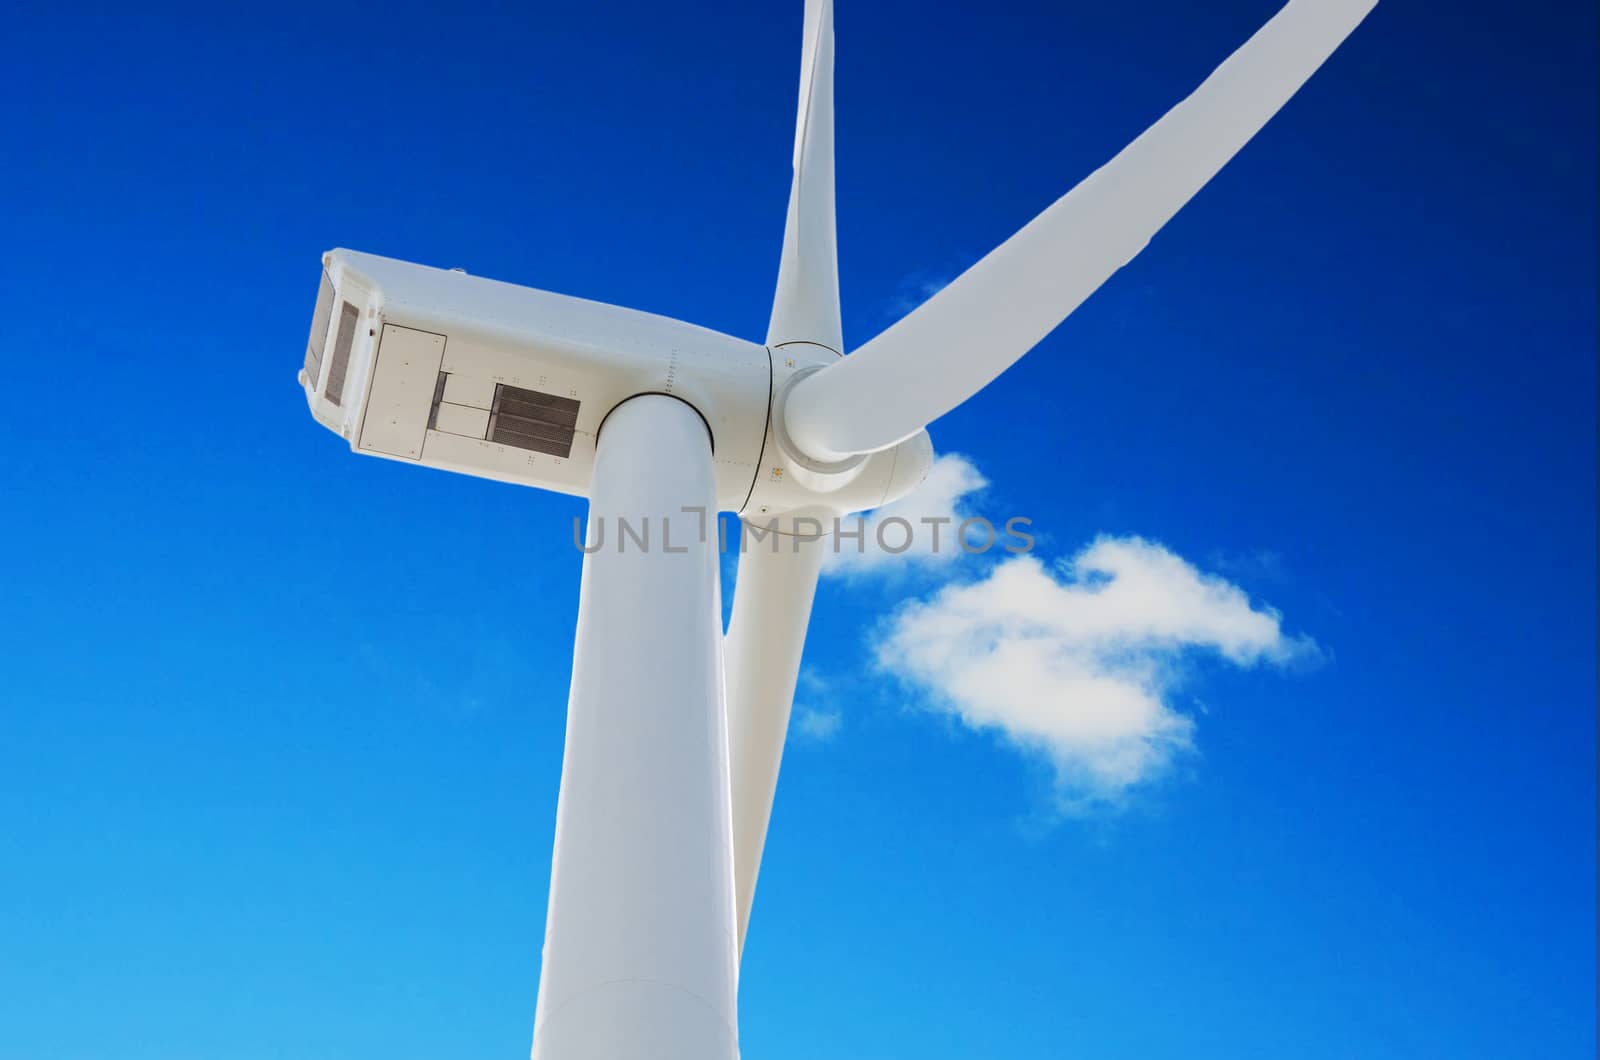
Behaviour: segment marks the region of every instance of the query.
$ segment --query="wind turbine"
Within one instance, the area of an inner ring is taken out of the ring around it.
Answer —
[[[361,453],[587,497],[589,509],[533,1052],[535,1060],[737,1057],[737,974],[823,549],[815,530],[822,522],[904,497],[928,473],[934,452],[924,426],[974,395],[1038,342],[1123,265],[1264,125],[1376,5],[1376,0],[1292,0],[1184,100],[1097,171],[905,318],[845,357],[841,332],[835,237],[831,0],[806,0],[793,176],[773,311],[761,345],[660,316],[340,249],[327,254],[301,381],[312,415]],[[741,555],[731,622],[722,635],[716,511],[777,531]]]

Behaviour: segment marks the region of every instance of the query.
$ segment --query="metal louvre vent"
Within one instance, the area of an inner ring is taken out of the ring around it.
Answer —
[[[359,309],[345,301],[341,306],[339,325],[324,395],[335,406],[341,405],[349,359],[360,314]]]
[[[442,371],[438,373],[428,423],[428,430],[437,429],[439,409],[450,374]]]
[[[493,442],[565,458],[570,456],[580,401],[502,384],[497,384],[489,422],[488,439]]]
[[[325,270],[322,275],[304,363],[305,376],[311,389],[315,390],[319,380],[322,360],[329,327],[334,296],[334,288]]]

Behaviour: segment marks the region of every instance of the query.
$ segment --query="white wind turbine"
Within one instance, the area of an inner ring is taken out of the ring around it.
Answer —
[[[1376,0],[1292,0],[1186,99],[1102,167],[920,307],[848,356],[843,356],[835,247],[831,0],[807,0],[793,178],[775,301],[765,344],[755,344],[663,317],[345,250],[328,253],[301,381],[314,417],[363,453],[588,497],[591,548],[584,558],[533,1053],[535,1060],[737,1057],[737,974],[822,552],[808,520],[865,510],[902,497],[926,476],[933,454],[924,426],[968,399],[1030,349],[1129,259],[1261,128],[1375,6]],[[742,555],[730,627],[721,633],[716,511],[780,530]],[[621,538],[619,518],[653,539]]]

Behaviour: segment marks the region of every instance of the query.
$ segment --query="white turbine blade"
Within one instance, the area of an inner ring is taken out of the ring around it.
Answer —
[[[821,543],[802,541],[797,554],[786,535],[775,554],[760,543],[741,556],[725,649],[738,947],[742,950],[774,796],[803,645],[822,557]],[[776,292],[766,340],[768,346],[807,341],[843,352],[837,269],[834,173],[833,73],[834,47],[832,0],[806,0],[791,188]]]
[[[673,397],[651,394],[629,399],[610,412],[599,438],[590,489],[590,552],[584,559],[532,1059],[665,1057],[737,1060],[737,971],[717,541],[705,514],[717,510],[713,459],[706,424],[692,407]],[[647,534],[645,547],[619,540],[619,518]]]
[[[771,345],[800,341],[816,343],[842,353],[835,225],[833,71],[834,48],[832,0],[805,0],[805,26],[791,188],[776,294],[766,342]]]
[[[1097,171],[917,309],[847,357],[795,385],[783,414],[790,437],[807,453],[824,461],[883,449],[901,441],[976,393],[1046,336],[1109,277],[1138,254],[1160,228],[1276,113],[1375,6],[1376,0],[1293,0],[1184,100]]]
[[[753,544],[739,559],[734,603],[725,645],[725,655],[738,946],[742,952],[774,797],[809,618],[825,546],[822,541],[798,539],[800,551],[794,551],[795,537],[778,537],[779,551],[769,551],[766,543]]]

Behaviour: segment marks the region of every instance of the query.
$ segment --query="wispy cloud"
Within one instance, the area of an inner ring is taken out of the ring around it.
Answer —
[[[1136,537],[1101,537],[1054,570],[1030,555],[1003,561],[976,582],[947,585],[929,598],[902,606],[879,632],[874,645],[878,665],[916,693],[926,708],[949,714],[971,729],[992,733],[1024,752],[1046,757],[1053,770],[1059,808],[1072,813],[1121,804],[1132,789],[1161,775],[1176,757],[1193,747],[1194,720],[1173,704],[1195,657],[1210,654],[1238,667],[1280,665],[1315,651],[1311,641],[1286,635],[1279,615],[1222,578],[1203,573],[1161,545]]]
[[[935,271],[929,270],[920,270],[903,277],[887,304],[885,315],[892,321],[903,317],[921,305],[951,282],[960,270]]]
[[[827,700],[833,691],[829,683],[811,669],[802,670],[799,677],[796,700],[791,715],[790,727],[793,734],[806,742],[814,744],[826,743],[834,738],[840,730],[843,720],[842,712],[836,709],[819,708],[812,704],[817,700]]]
[[[797,733],[808,740],[819,743],[831,740],[838,732],[842,724],[842,714],[836,710],[821,710],[801,705],[795,709],[792,724]]]
[[[1275,550],[1258,548],[1239,552],[1215,551],[1208,557],[1208,565],[1241,580],[1259,583],[1283,584],[1291,581],[1291,575],[1283,556]]]

